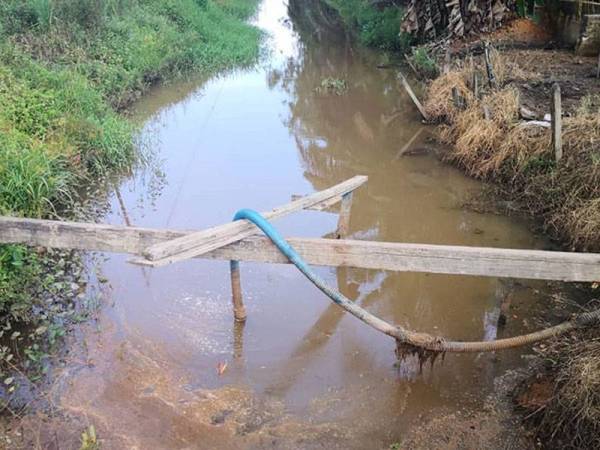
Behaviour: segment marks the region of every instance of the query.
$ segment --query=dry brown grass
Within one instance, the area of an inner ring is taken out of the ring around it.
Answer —
[[[551,147],[551,134],[548,128],[523,124],[519,117],[520,98],[518,90],[509,84],[499,89],[488,91],[481,100],[475,98],[469,88],[470,69],[463,67],[442,76],[431,84],[425,105],[428,112],[433,118],[444,122],[440,135],[442,141],[451,146],[446,157],[462,166],[471,176],[498,182],[511,199],[516,201],[523,211],[542,220],[547,231],[571,244],[572,249],[600,251],[600,99],[586,98],[575,115],[563,120],[563,160],[557,165]],[[507,63],[495,52],[492,59],[499,81],[515,78],[514,63]],[[454,87],[465,100],[465,109],[459,109],[454,105],[452,93]],[[490,110],[489,120],[484,117],[484,104]]]
[[[544,348],[538,350],[545,367],[540,368],[546,372],[544,376],[553,387],[549,397],[540,402],[526,417],[534,423],[538,439],[544,443],[544,448],[577,449],[587,449],[600,448],[600,340],[595,329],[589,329],[588,331],[575,333],[548,343]]]
[[[564,221],[566,228],[572,237],[571,242],[572,246],[576,248],[586,248],[591,245],[600,241],[600,198],[594,198],[594,199],[586,201],[580,206],[569,212]]]
[[[480,178],[485,178],[492,172],[497,171],[503,162],[511,156],[513,150],[504,144],[507,136],[513,133],[521,135],[522,131],[514,125],[518,118],[519,102],[518,92],[511,87],[500,91],[494,91],[482,101],[472,98],[466,109],[454,112],[452,124],[442,131],[442,139],[449,144],[455,144],[449,156],[458,162],[473,176]],[[490,119],[485,119],[483,109],[485,104],[490,109]]]
[[[452,91],[455,87],[459,95],[466,99],[467,103],[473,102],[473,95],[468,86],[468,72],[464,70],[456,70],[443,75],[434,80],[429,87],[427,99],[424,105],[426,112],[432,120],[439,121],[451,121],[459,111],[453,103]]]
[[[516,62],[508,60],[496,49],[493,46],[490,51],[490,57],[493,70],[498,82],[501,86],[504,85],[511,80],[519,80],[535,78],[539,78],[539,74],[523,70]]]

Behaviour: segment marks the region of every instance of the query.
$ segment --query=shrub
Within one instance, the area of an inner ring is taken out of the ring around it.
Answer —
[[[367,46],[387,50],[405,51],[408,47],[411,40],[410,36],[400,32],[400,26],[401,20],[404,14],[404,9],[395,5],[385,6],[381,8],[366,0],[327,0],[327,3],[339,12],[340,16],[347,26],[356,31],[358,37],[361,43]]]

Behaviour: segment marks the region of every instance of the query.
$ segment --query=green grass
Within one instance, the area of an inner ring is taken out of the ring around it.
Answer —
[[[400,33],[400,26],[402,18],[404,14],[404,9],[394,5],[387,6],[380,9],[368,0],[326,0],[327,3],[337,11],[344,22],[349,28],[355,31],[361,43],[366,46],[376,48],[383,50],[400,51],[405,51],[408,47],[410,43],[410,36]]]
[[[114,111],[124,108],[156,82],[190,72],[210,72],[254,61],[258,53],[259,31],[243,22],[256,8],[258,0],[104,0],[7,0],[0,7],[0,213],[39,217],[51,214],[88,176],[129,166],[135,156],[132,141],[133,127]]]
[[[68,217],[70,205],[81,186],[111,171],[128,169],[136,159],[134,142],[135,128],[119,111],[143,94],[152,84],[193,72],[206,74],[254,62],[259,54],[260,31],[244,22],[256,9],[259,0],[2,0],[0,4],[0,214],[39,218],[52,216],[57,212]],[[39,267],[36,254],[20,246],[0,246],[0,323],[31,322],[32,294]]]

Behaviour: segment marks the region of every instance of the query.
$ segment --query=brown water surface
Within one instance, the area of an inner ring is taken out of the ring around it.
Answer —
[[[439,410],[477,410],[494,388],[494,378],[520,363],[520,354],[515,351],[492,355],[449,355],[432,369],[410,359],[395,367],[394,342],[336,308],[292,266],[242,263],[242,281],[249,317],[245,327],[233,326],[227,262],[193,260],[158,269],[145,269],[126,263],[127,255],[110,255],[101,268],[109,283],[110,302],[103,310],[97,327],[87,335],[88,365],[69,376],[62,399],[64,407],[86,416],[100,431],[106,448],[385,448],[399,440],[429,412]],[[315,29],[316,13],[298,8],[291,20],[282,0],[264,0],[255,22],[269,34],[261,64],[200,82],[177,83],[155,89],[136,106],[136,115],[145,123],[142,138],[153,149],[154,161],[117,187],[106,222],[161,228],[198,229],[230,221],[236,210],[246,207],[264,211],[289,201],[291,195],[318,191],[357,174],[369,175],[369,183],[354,196],[350,228],[353,239],[520,248],[541,247],[524,225],[501,216],[473,213],[460,206],[482,186],[430,155],[398,157],[398,152],[422,125],[413,106],[396,85],[394,70],[377,68],[378,56],[353,47],[325,16]],[[510,289],[507,282],[492,278],[448,276],[352,269],[317,268],[328,282],[371,312],[391,322],[462,340],[494,339],[497,335],[498,300]],[[321,237],[335,230],[337,215],[323,212],[302,212],[275,223],[286,236]],[[527,285],[514,292],[519,319],[509,320],[505,335],[520,333],[536,302]],[[326,77],[345,79],[348,90],[338,95],[317,90]],[[228,363],[224,374],[217,375],[217,364]],[[423,137],[414,146],[428,146]]]

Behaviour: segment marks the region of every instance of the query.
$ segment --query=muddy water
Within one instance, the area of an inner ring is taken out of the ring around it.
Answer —
[[[521,363],[518,351],[491,355],[449,355],[432,369],[410,359],[395,367],[394,343],[336,308],[291,266],[242,264],[242,282],[249,315],[245,328],[233,325],[227,262],[194,260],[158,269],[144,269],[127,264],[125,255],[110,255],[102,267],[110,300],[86,340],[88,364],[70,374],[63,395],[63,406],[95,423],[108,448],[388,448],[434,411],[480,410],[484,397],[494,392],[494,378]],[[357,174],[369,175],[369,181],[354,197],[350,228],[352,239],[527,248],[541,247],[523,225],[500,216],[472,213],[460,207],[481,186],[430,155],[398,157],[398,152],[422,125],[409,100],[397,88],[392,70],[378,69],[379,56],[353,48],[328,17],[304,7],[291,16],[281,0],[264,0],[255,23],[269,33],[260,65],[213,78],[159,87],[136,106],[136,115],[145,123],[142,140],[152,148],[153,161],[117,187],[106,222],[150,227],[192,229],[228,222],[239,207],[265,210],[288,201],[291,194],[313,193]],[[495,339],[499,300],[511,289],[507,282],[492,278],[464,277],[346,269],[318,268],[324,278],[362,306],[390,322],[459,339]],[[325,236],[336,228],[336,214],[305,211],[275,223],[286,236]],[[510,335],[523,331],[537,301],[525,284],[514,292],[515,313],[503,333]],[[318,92],[322,80],[328,77],[345,79],[348,89],[340,95]],[[228,365],[221,376],[215,370],[219,363]],[[413,145],[418,148],[429,146],[422,138]]]

